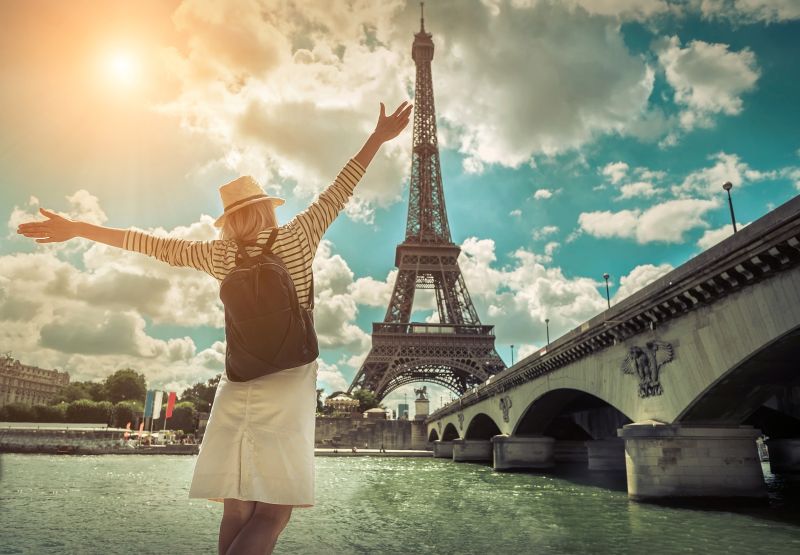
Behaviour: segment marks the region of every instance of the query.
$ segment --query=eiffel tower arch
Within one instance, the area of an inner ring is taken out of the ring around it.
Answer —
[[[452,242],[444,199],[438,146],[431,70],[434,48],[431,33],[425,33],[423,16],[420,30],[414,37],[411,54],[416,66],[412,155],[408,213],[405,238],[396,248],[395,263],[398,273],[384,321],[373,324],[371,349],[347,391],[362,388],[371,390],[381,399],[396,388],[409,383],[424,381],[441,385],[460,395],[506,367],[494,348],[495,339],[492,325],[482,325],[473,305],[457,261],[461,248]],[[435,294],[439,323],[410,322],[415,293],[419,289],[432,289]]]

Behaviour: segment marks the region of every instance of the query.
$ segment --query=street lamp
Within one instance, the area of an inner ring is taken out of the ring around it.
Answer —
[[[610,276],[608,273],[604,273],[603,275],[604,281],[605,279],[606,292],[608,307],[609,309],[610,307],[610,300],[609,285],[608,281]]]
[[[514,345],[512,344],[510,345],[511,349],[511,364],[513,367],[514,363]]]
[[[545,318],[546,327],[546,331],[547,345],[549,346],[550,341],[549,336],[549,318],[547,318],[546,320]]]
[[[734,233],[736,233],[737,229],[732,201],[731,195],[730,191],[732,187],[732,182],[725,182],[722,187],[727,193],[730,212],[733,229]]]

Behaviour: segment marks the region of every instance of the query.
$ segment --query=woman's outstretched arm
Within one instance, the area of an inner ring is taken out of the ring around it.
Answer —
[[[126,230],[106,227],[68,219],[40,207],[40,213],[48,219],[44,221],[39,221],[23,223],[18,226],[17,233],[35,239],[37,243],[47,243],[62,242],[76,237],[80,237],[112,246],[122,248]]]
[[[380,113],[376,127],[357,154],[342,169],[332,184],[328,186],[310,206],[296,216],[289,224],[296,223],[307,241],[313,256],[324,233],[346,204],[365,171],[382,144],[394,138],[407,126],[412,105],[404,101],[390,116],[386,116],[384,104],[380,103]]]
[[[171,265],[195,268],[218,278],[213,265],[214,251],[221,257],[222,241],[193,241],[175,238],[158,237],[139,231],[111,228],[68,219],[45,209],[40,209],[40,213],[48,220],[23,223],[18,226],[17,233],[35,239],[37,243],[50,243],[61,242],[79,237],[151,256]]]

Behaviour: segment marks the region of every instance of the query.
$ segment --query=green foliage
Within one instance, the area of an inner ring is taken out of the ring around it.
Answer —
[[[178,400],[182,402],[189,402],[193,403],[197,411],[210,412],[218,384],[221,377],[221,373],[205,382],[200,382],[189,388],[183,391]]]
[[[114,418],[114,426],[122,428],[126,427],[127,423],[130,421],[132,429],[136,424],[136,417],[142,415],[143,411],[143,404],[138,401],[128,400],[116,403],[113,410]]]
[[[102,383],[87,381],[78,381],[70,383],[62,388],[54,397],[49,404],[57,404],[63,402],[69,403],[76,400],[85,399],[96,401],[105,400],[105,391]]]
[[[106,378],[104,385],[105,393],[104,399],[116,403],[127,400],[134,401],[138,401],[144,399],[146,394],[147,388],[145,376],[131,369],[123,369],[117,371]]]
[[[372,408],[379,407],[383,408],[374,392],[364,389],[358,389],[352,392],[351,396],[355,399],[359,401],[359,411],[363,412]]]
[[[80,399],[69,403],[66,409],[66,421],[72,423],[109,423],[112,417],[113,405],[107,401],[103,401],[97,402],[85,399]]]
[[[41,423],[53,423],[64,422],[66,417],[66,409],[67,405],[64,402],[56,405],[34,405],[33,408],[35,417],[33,421]]]
[[[34,422],[36,414],[32,406],[16,402],[7,404],[0,410],[0,420],[12,422]]]
[[[167,428],[171,430],[182,430],[188,433],[194,433],[195,429],[195,419],[197,412],[194,403],[189,401],[185,401],[176,404],[173,408],[173,412],[171,417],[167,419]]]

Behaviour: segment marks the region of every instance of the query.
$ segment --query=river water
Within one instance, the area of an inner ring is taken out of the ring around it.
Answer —
[[[767,475],[771,498],[767,504],[731,503],[711,508],[660,506],[627,501],[624,475],[577,472],[555,475],[495,472],[488,466],[452,462],[448,460],[363,457],[317,457],[317,507],[296,510],[274,553],[291,554],[416,554],[617,553],[621,554],[698,553],[800,553],[800,510],[797,484]],[[222,504],[187,498],[195,457],[114,455],[80,456],[0,454],[0,553],[216,554],[216,541]]]

